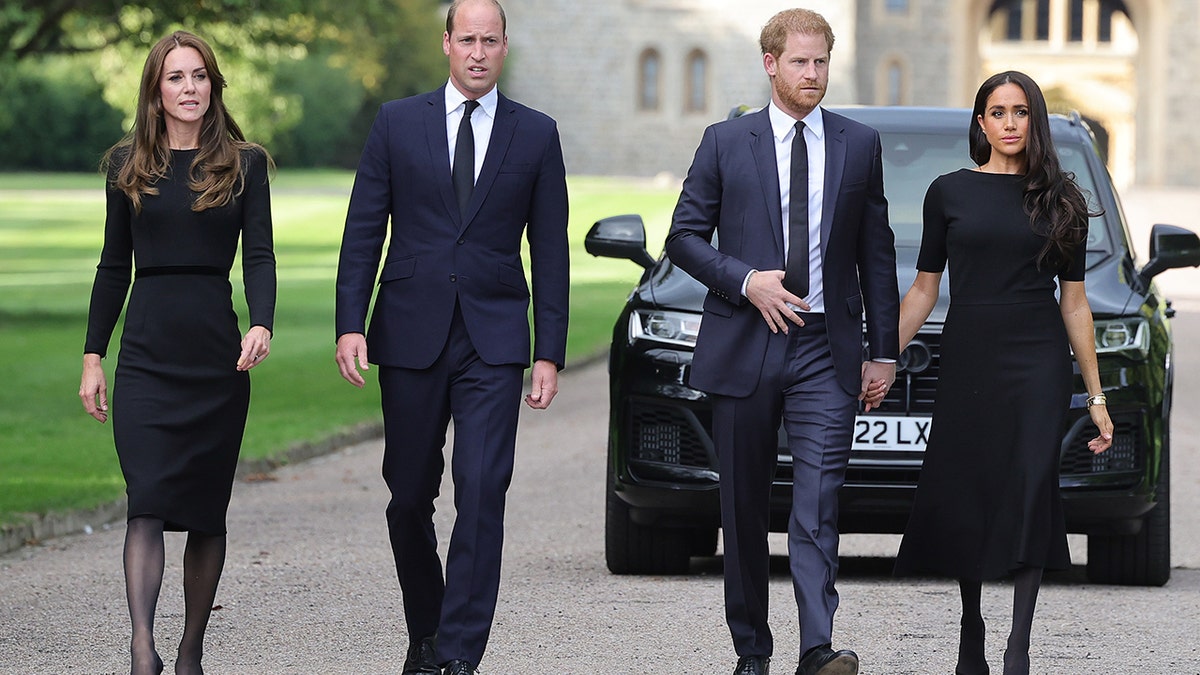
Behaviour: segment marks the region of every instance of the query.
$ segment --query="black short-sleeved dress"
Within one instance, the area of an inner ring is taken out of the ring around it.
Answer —
[[[1065,327],[1055,294],[1056,280],[1083,281],[1086,243],[1076,248],[1071,265],[1038,269],[1036,257],[1046,239],[1034,230],[1024,210],[1022,177],[965,169],[936,178],[927,192],[924,207],[924,231],[917,269],[940,273],[949,261],[950,305],[941,340],[941,362],[930,435],[912,513],[897,557],[896,574],[926,573],[977,580],[999,579],[1022,567],[1067,568],[1070,563],[1059,485],[1059,449],[1071,394],[1072,365]]]
[[[250,374],[236,370],[242,332],[233,308],[229,274],[241,238],[244,285],[251,324],[272,328],[276,287],[266,155],[256,148],[241,151],[244,188],[230,205],[197,212],[190,210],[196,195],[188,187],[188,173],[197,150],[172,150],[169,173],[157,182],[158,195],[143,195],[141,212],[135,212],[129,197],[112,186],[116,168],[123,159],[116,156],[109,174],[104,244],[92,292],[85,352],[104,355],[129,290],[131,271],[133,278],[111,398],[111,413],[115,443],[128,494],[128,517],[151,516],[164,520],[167,529],[222,535],[249,404]]]

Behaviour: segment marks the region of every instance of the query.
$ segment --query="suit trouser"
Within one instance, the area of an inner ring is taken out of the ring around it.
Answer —
[[[782,418],[793,463],[792,506],[788,529],[788,549],[801,633],[801,656],[807,649],[831,642],[833,616],[839,602],[835,584],[838,568],[838,495],[848,463],[856,400],[837,383],[823,316],[818,315],[800,328],[791,325],[788,335],[772,334],[758,386],[748,397],[713,396],[713,425],[715,446],[719,459],[727,620],[738,656],[771,656],[774,644],[768,624],[769,545],[768,540],[770,490],[777,462],[779,425]]]
[[[457,306],[447,344],[434,364],[427,369],[379,368],[385,431],[383,475],[391,493],[387,517],[410,641],[436,635],[439,662],[463,658],[477,665],[482,660],[494,613],[500,580],[505,497],[512,475],[524,366],[511,364],[495,366],[484,363],[474,350]],[[449,420],[454,419],[454,439],[451,466],[456,514],[443,578],[433,521],[434,507],[444,467],[443,451]]]

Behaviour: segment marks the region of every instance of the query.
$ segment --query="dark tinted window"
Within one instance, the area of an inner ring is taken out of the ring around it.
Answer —
[[[889,219],[899,245],[919,246],[922,232],[922,210],[924,198],[929,185],[937,176],[971,166],[966,134],[881,132],[883,151],[885,192],[889,205]]]

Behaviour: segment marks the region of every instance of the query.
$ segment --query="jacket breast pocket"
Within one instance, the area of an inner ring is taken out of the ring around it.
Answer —
[[[414,275],[416,259],[415,256],[408,257],[386,262],[384,265],[379,278],[379,283],[382,284],[386,282],[409,278]]]
[[[525,162],[521,163],[515,162],[509,162],[501,165],[499,169],[499,174],[511,174],[536,173],[539,167],[538,163]]]
[[[865,179],[844,181],[840,189],[840,194],[855,194],[863,192],[866,190],[868,182]]]

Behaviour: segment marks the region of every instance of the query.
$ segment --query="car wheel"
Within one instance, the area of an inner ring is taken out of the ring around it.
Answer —
[[[690,555],[698,557],[708,557],[713,556],[717,553],[719,528],[715,527],[698,527],[690,531],[690,536],[689,540],[690,548]]]
[[[630,516],[629,507],[615,493],[610,484],[607,491],[605,536],[606,560],[610,572],[617,574],[682,574],[688,571],[690,547],[689,531],[684,529],[647,527],[633,522]]]
[[[1162,461],[1156,489],[1157,504],[1144,518],[1140,531],[1133,535],[1091,535],[1088,539],[1088,554],[1087,575],[1089,580],[1096,583],[1144,586],[1164,586],[1170,578],[1170,489],[1169,447],[1164,437]]]

